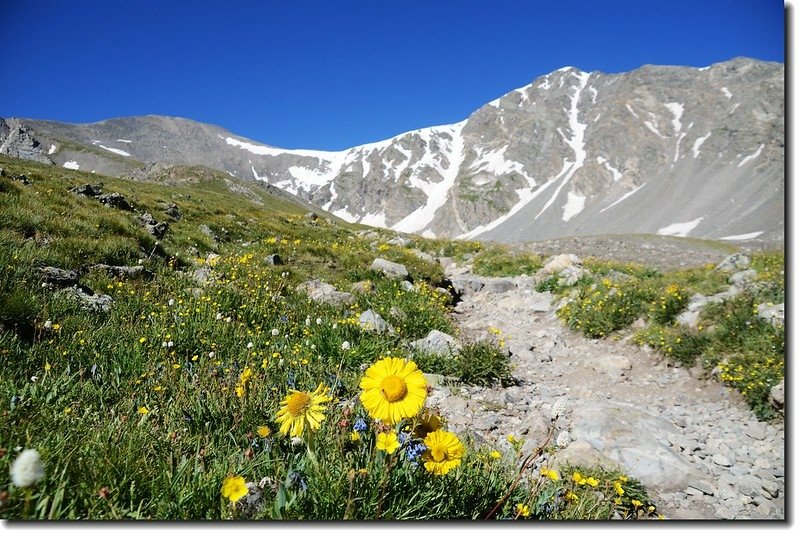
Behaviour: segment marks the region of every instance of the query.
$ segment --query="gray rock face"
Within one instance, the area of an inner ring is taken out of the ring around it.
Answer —
[[[176,118],[151,116],[108,120],[86,126],[21,119],[21,124],[43,141],[63,139],[92,149],[82,152],[61,150],[50,156],[59,165],[82,158],[81,168],[116,175],[130,170],[133,161],[206,166],[231,173],[238,178],[256,180],[297,195],[343,219],[407,232],[518,242],[577,235],[636,233],[722,238],[733,240],[783,240],[784,154],[784,64],[739,58],[701,68],[648,65],[622,74],[588,73],[572,67],[552,72],[479,108],[461,123],[414,130],[387,140],[336,152],[279,149],[245,139],[214,126]],[[121,148],[115,139],[131,140]],[[109,149],[130,153],[128,159]]]
[[[157,239],[163,238],[169,228],[169,224],[165,222],[158,222],[150,213],[146,212],[139,216],[139,219],[147,232]]]
[[[781,382],[771,388],[770,393],[770,401],[773,406],[780,410],[783,410],[785,403],[784,380],[781,380]]]
[[[307,294],[312,301],[323,303],[338,307],[343,307],[351,304],[355,302],[355,298],[351,293],[338,291],[335,287],[327,283],[315,279],[304,282],[297,286],[296,291]]]
[[[35,133],[18,119],[4,119],[0,118],[0,154],[6,154],[13,157],[30,160],[52,165],[53,161],[48,157],[40,142],[34,137]]]
[[[751,261],[750,256],[744,253],[736,253],[731,255],[718,264],[715,269],[724,272],[733,272],[749,268]]]

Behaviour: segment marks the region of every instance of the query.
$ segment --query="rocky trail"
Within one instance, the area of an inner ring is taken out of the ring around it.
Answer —
[[[661,513],[672,519],[785,519],[784,422],[760,422],[737,392],[715,381],[702,379],[697,370],[674,367],[655,352],[635,345],[628,338],[591,340],[569,330],[555,315],[556,303],[551,294],[535,292],[531,277],[485,278],[472,275],[469,266],[448,266],[447,273],[462,295],[454,314],[463,339],[486,337],[490,327],[509,349],[517,385],[484,388],[442,381],[436,384],[428,402],[447,418],[451,429],[498,449],[509,446],[506,437],[510,434],[525,440],[522,452],[531,451],[546,439],[553,403],[562,399],[568,408],[558,420],[551,444],[559,443],[553,459],[544,454],[541,463],[552,467],[564,462],[618,468],[643,482]]]

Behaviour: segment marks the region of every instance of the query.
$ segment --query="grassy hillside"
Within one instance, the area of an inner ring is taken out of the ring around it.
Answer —
[[[412,519],[460,518],[581,519],[634,518],[656,514],[640,484],[624,475],[586,467],[532,473],[518,443],[481,446],[447,432],[447,424],[418,404],[427,391],[414,365],[386,372],[407,356],[419,362],[423,373],[456,375],[466,382],[485,384],[509,380],[508,358],[496,346],[466,346],[458,360],[437,359],[411,352],[407,344],[434,329],[454,333],[441,268],[421,251],[457,256],[479,252],[481,245],[414,238],[408,243],[389,242],[396,235],[306,216],[306,209],[253,187],[246,193],[226,176],[193,168],[174,172],[165,183],[125,181],[0,157],[0,364],[4,371],[0,380],[0,515],[12,519],[213,519],[238,518],[331,519],[355,518]],[[312,277],[354,294],[351,301],[338,305],[315,302],[295,288]],[[102,193],[120,193],[134,210],[113,208],[68,190],[84,184],[101,184]],[[369,268],[376,256],[405,264],[413,282],[410,286]],[[371,309],[390,322],[394,330],[381,332],[360,324],[360,313]],[[169,227],[161,238],[154,237],[140,222],[143,212]],[[75,284],[105,304],[91,309],[67,287]],[[74,271],[65,285],[43,267]],[[97,264],[136,268],[123,274]],[[377,395],[396,412],[382,413]]]

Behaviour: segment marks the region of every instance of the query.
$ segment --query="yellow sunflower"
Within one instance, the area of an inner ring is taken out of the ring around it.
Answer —
[[[424,404],[427,393],[425,377],[413,361],[406,361],[400,358],[388,357],[374,363],[366,371],[360,382],[360,387],[363,391],[360,396],[361,402],[372,418],[378,419],[387,424],[392,425],[405,418],[410,418],[416,415]]]
[[[424,411],[418,416],[416,425],[414,428],[414,435],[419,438],[425,438],[428,433],[438,430],[442,427],[442,421],[438,415],[429,411]]]
[[[456,435],[450,432],[442,430],[438,430],[428,434],[425,439],[424,443],[427,449],[423,454],[423,458],[425,469],[437,475],[444,475],[460,464],[465,452],[463,446]]]
[[[325,404],[332,399],[328,394],[328,388],[322,384],[312,393],[294,390],[281,401],[281,407],[277,413],[276,420],[280,425],[280,433],[296,437],[302,436],[307,424],[311,431],[318,429],[324,419]]]
[[[235,476],[230,475],[225,478],[221,490],[222,496],[229,499],[231,503],[235,503],[247,494],[248,490],[244,478],[240,476]]]

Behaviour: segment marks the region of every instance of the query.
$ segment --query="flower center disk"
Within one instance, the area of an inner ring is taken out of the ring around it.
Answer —
[[[380,389],[387,401],[392,402],[398,401],[402,399],[406,396],[408,389],[405,380],[396,375],[390,375],[381,381]]]
[[[305,412],[311,402],[311,398],[307,393],[301,392],[296,392],[291,395],[287,401],[287,408],[290,414],[294,417],[299,416]]]

